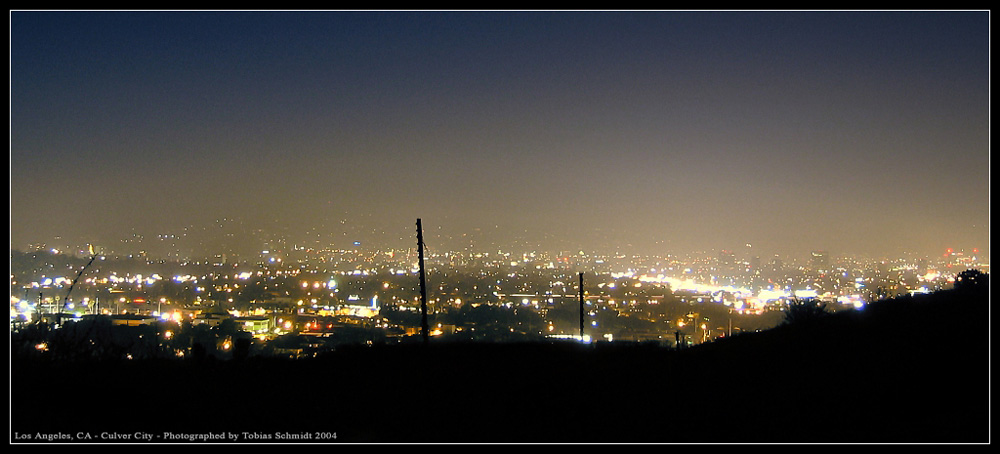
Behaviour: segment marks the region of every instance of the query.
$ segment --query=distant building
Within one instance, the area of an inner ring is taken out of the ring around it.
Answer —
[[[760,256],[752,256],[748,262],[751,272],[756,275],[760,275],[761,261]]]
[[[117,326],[137,326],[154,324],[160,320],[156,317],[147,315],[127,314],[110,315],[112,325]]]
[[[784,264],[780,257],[776,256],[770,260],[768,264],[768,268],[770,272],[776,273],[780,272],[784,270]]]
[[[50,313],[46,314],[41,314],[41,320],[47,323],[56,325],[60,325],[65,322],[73,320],[77,320],[80,318],[78,316],[72,313]]]
[[[825,271],[829,270],[829,260],[828,255],[826,251],[812,251],[810,261],[810,266],[813,271]]]
[[[721,268],[728,269],[734,267],[736,262],[735,253],[728,250],[724,250],[720,252],[718,260]]]
[[[379,306],[359,305],[342,305],[336,310],[335,314],[338,315],[361,317],[368,318],[378,316],[379,312]]]
[[[232,318],[228,314],[224,315],[222,314],[210,313],[208,314],[202,314],[197,316],[192,320],[192,324],[195,325],[205,324],[211,327],[217,327],[223,322],[221,321]]]
[[[261,334],[269,332],[271,330],[272,324],[270,317],[240,317],[233,319],[237,326],[243,329],[244,331],[255,334]]]

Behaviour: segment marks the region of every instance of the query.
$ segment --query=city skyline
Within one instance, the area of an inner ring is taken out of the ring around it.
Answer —
[[[366,12],[362,11],[258,12],[76,12],[11,11],[11,249],[59,238],[72,243],[114,244],[134,232],[151,235],[181,232],[186,226],[210,226],[217,219],[239,219],[248,231],[273,228],[297,235],[343,222],[411,245],[414,219],[422,218],[429,233],[458,237],[479,233],[490,242],[553,241],[553,249],[673,253],[752,246],[767,255],[826,250],[836,254],[897,255],[906,251],[936,256],[948,249],[989,251],[989,11],[798,12]]]
[[[286,230],[247,229],[242,220],[222,219],[212,226],[187,226],[178,231],[147,235],[135,232],[131,235],[103,243],[75,243],[61,237],[23,245],[12,245],[12,251],[31,252],[40,251],[79,257],[141,257],[154,261],[201,262],[258,263],[269,258],[283,258],[289,266],[297,266],[298,261],[331,253],[350,253],[373,256],[403,253],[416,254],[415,230],[411,228],[379,229],[340,229],[319,225],[299,235],[285,236]],[[963,256],[987,265],[990,261],[989,255],[978,248],[948,248],[930,253],[912,250],[889,254],[854,253],[840,250],[813,249],[807,250],[782,249],[770,250],[748,244],[684,250],[619,243],[602,248],[581,248],[579,243],[538,232],[520,231],[509,240],[497,241],[501,233],[494,227],[464,233],[434,225],[425,234],[433,246],[428,246],[430,256],[470,257],[477,255],[492,257],[514,254],[553,258],[562,257],[584,257],[591,259],[604,257],[631,258],[714,258],[729,256],[746,263],[778,260],[801,264],[809,263],[816,254],[840,260],[893,261],[944,260]]]

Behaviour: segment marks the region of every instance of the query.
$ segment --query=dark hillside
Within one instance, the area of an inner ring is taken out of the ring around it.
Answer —
[[[987,291],[957,290],[879,302],[859,311],[842,312],[757,333],[745,334],[678,352],[645,345],[507,344],[466,343],[390,346],[341,350],[325,357],[298,361],[251,358],[244,361],[92,363],[63,364],[13,361],[11,381],[11,432],[122,433],[257,433],[242,441],[287,441],[276,434],[313,434],[308,441],[457,443],[461,442],[642,443],[720,442],[921,443],[989,443],[989,297]],[[337,440],[316,440],[315,433],[337,432]]]

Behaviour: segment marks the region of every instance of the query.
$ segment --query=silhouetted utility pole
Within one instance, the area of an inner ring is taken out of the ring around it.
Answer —
[[[580,333],[580,338],[582,343],[584,337],[584,313],[585,309],[584,296],[584,276],[583,272],[579,272],[579,289],[580,311],[579,317]]]
[[[421,219],[418,218],[416,222],[417,230],[418,251],[419,263],[419,278],[421,297],[421,325],[423,341],[425,345],[428,343],[428,335],[427,303],[424,261],[424,245],[422,232]]]

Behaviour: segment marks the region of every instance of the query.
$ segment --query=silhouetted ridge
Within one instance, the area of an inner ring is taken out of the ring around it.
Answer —
[[[13,432],[104,430],[112,423],[117,431],[338,432],[337,442],[534,442],[685,443],[689,442],[974,443],[989,442],[988,291],[948,291],[876,302],[859,311],[845,311],[756,333],[742,334],[680,351],[642,344],[512,343],[431,342],[427,347],[420,344],[345,348],[310,360],[251,358],[241,361],[140,361],[117,363],[37,363],[15,360],[12,371],[12,406]],[[88,399],[72,399],[73,392]]]

